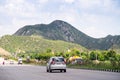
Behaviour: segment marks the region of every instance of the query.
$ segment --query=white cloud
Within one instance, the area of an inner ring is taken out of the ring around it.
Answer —
[[[16,4],[20,4],[25,2],[25,0],[6,0],[6,1],[7,4],[11,3]]]
[[[90,26],[83,29],[83,31],[87,34],[89,34],[89,36],[97,38],[104,37],[108,34],[106,33],[105,32],[105,31],[98,28],[91,26],[93,27]],[[97,34],[97,35],[96,36],[96,34]]]
[[[26,0],[7,0],[6,4],[1,8],[3,8],[3,12],[9,15],[9,16],[16,17],[22,17],[20,16],[25,17],[29,17],[33,16],[33,15],[36,11],[35,5],[31,3],[26,2]]]
[[[5,25],[0,25],[0,37],[4,35],[12,34],[12,30],[15,29],[10,27],[12,26],[7,25],[3,26]],[[8,28],[5,28],[6,27]]]
[[[48,2],[48,0],[39,0],[37,1],[41,4],[44,4]]]
[[[89,8],[97,6],[102,4],[102,1],[101,3],[102,0],[78,0],[78,2],[77,2],[79,5],[81,7],[85,9],[85,8]]]
[[[68,3],[72,3],[76,0],[66,0],[64,1]]]
[[[52,1],[46,0],[30,0],[31,1],[30,3],[29,0],[7,0],[6,1],[4,5],[0,5],[0,16],[2,16],[3,13],[5,17],[6,15],[6,18],[1,17],[0,29],[0,34],[5,33],[14,33],[16,30],[25,25],[30,25],[43,23],[47,24],[57,19],[63,20],[68,22],[69,23],[74,26],[81,31],[85,32],[88,35],[94,37],[102,37],[107,35],[108,34],[118,34],[120,29],[119,27],[120,23],[119,24],[120,18],[120,11],[118,6],[115,5],[119,4],[115,1],[113,0],[50,0]],[[5,25],[4,21],[8,21],[7,18],[8,17],[9,19],[9,16],[11,21],[10,25]],[[113,27],[117,28],[113,30]],[[46,9],[47,7],[47,11]],[[54,6],[55,5],[57,6]],[[52,10],[54,11],[51,11]],[[4,29],[5,28],[7,29]],[[1,31],[2,30],[4,31]]]

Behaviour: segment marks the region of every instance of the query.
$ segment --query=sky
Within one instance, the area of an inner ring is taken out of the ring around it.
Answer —
[[[76,28],[89,36],[96,38],[106,37],[108,35],[120,35],[120,0],[0,0],[0,36],[9,35],[7,34],[11,35],[14,34],[17,30],[26,25],[31,25],[45,23],[43,24],[48,24],[55,20],[61,20],[65,21],[69,23]]]

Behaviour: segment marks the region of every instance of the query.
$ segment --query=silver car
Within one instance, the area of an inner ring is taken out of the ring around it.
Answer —
[[[22,58],[19,58],[18,61],[18,65],[21,64],[22,64]]]
[[[48,72],[52,72],[54,70],[60,70],[61,73],[62,71],[66,72],[66,63],[63,57],[51,57],[47,63],[46,71]]]

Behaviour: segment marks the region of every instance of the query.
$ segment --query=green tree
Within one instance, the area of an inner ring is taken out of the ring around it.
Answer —
[[[100,53],[102,53],[103,56],[104,54],[104,60],[109,60],[109,56],[107,55],[108,51],[104,51]]]
[[[80,56],[80,51],[78,49],[74,48],[73,49],[72,48],[70,52],[68,52],[72,55],[69,56]]]
[[[96,51],[92,51],[90,54],[90,60],[94,60],[98,59],[98,55]]]
[[[110,57],[114,57],[115,59],[116,53],[116,52],[112,50],[110,50],[109,52],[108,50],[107,56]]]
[[[120,65],[120,54],[116,54],[116,57],[115,58],[118,64],[119,67]]]
[[[101,53],[99,53],[98,56],[98,60],[103,61],[105,60],[105,56]]]
[[[107,56],[108,56],[111,63],[113,67],[116,67],[117,63],[116,62],[116,52],[112,50],[110,50],[109,52],[108,50]]]

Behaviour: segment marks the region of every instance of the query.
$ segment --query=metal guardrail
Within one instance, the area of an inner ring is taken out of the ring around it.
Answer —
[[[120,70],[107,69],[97,69],[85,68],[79,68],[81,69],[92,70],[103,71],[112,72],[116,72],[120,73]]]

